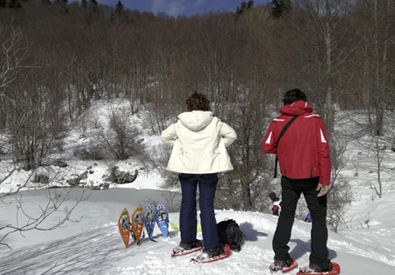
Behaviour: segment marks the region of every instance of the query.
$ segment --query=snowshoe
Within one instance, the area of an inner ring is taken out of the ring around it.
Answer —
[[[319,267],[315,265],[305,266],[300,268],[298,273],[296,274],[299,275],[307,274],[314,275],[319,275],[323,274],[330,275],[335,275],[340,274],[340,266],[336,263],[330,263],[330,265],[328,269],[322,269]]]
[[[180,244],[173,249],[173,252],[172,257],[180,256],[190,254],[198,251],[202,249],[202,243],[200,240],[196,240],[196,242],[190,243],[184,243],[180,242]]]
[[[296,268],[297,268],[298,264],[297,263],[294,259],[290,259],[286,261],[282,260],[277,260],[269,266],[269,269],[272,274],[280,271],[282,273],[286,273]]]
[[[230,256],[230,254],[231,250],[229,245],[225,244],[221,244],[217,247],[212,249],[205,249],[201,254],[196,257],[191,259],[191,262],[196,263],[208,263],[224,259]]]

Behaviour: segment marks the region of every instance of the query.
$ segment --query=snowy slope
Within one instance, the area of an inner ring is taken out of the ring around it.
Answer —
[[[133,244],[126,250],[118,232],[117,220],[123,208],[127,207],[131,211],[141,202],[144,206],[151,200],[172,203],[170,218],[170,222],[178,222],[179,197],[175,199],[160,188],[163,180],[155,171],[144,170],[139,172],[137,180],[130,184],[110,186],[110,190],[96,191],[88,191],[89,198],[81,203],[73,213],[71,218],[80,222],[70,223],[54,231],[32,231],[11,235],[6,241],[13,249],[0,246],[0,274],[96,274],[229,274],[269,274],[268,267],[272,261],[273,255],[271,244],[276,225],[276,217],[262,213],[216,210],[217,222],[230,217],[238,222],[245,233],[244,241],[241,252],[232,253],[231,257],[222,261],[208,264],[192,264],[189,257],[170,258],[170,253],[180,240],[179,234],[173,231],[168,239],[163,239],[156,230],[156,243],[144,239],[139,247]],[[395,153],[388,149],[380,152],[385,155],[382,163],[381,178],[383,185],[383,198],[378,199],[373,187],[377,185],[377,166],[374,152],[357,142],[350,142],[346,152],[346,165],[341,173],[350,183],[353,193],[353,201],[344,218],[348,228],[341,228],[338,234],[330,231],[328,245],[331,260],[340,264],[343,275],[395,275],[395,188],[393,184],[395,177]],[[290,244],[292,256],[302,265],[308,265],[310,233],[311,224],[295,221]],[[69,158],[69,173],[79,174],[91,166],[94,173],[88,175],[88,180],[94,182],[102,181],[102,176],[108,169],[108,164],[104,162],[91,163]],[[41,206],[47,202],[48,192],[61,192],[60,188],[49,191],[43,190],[22,192],[17,195],[23,195],[24,207],[33,213],[39,211]],[[0,225],[17,223],[21,217],[16,216],[15,198],[9,196],[0,206]],[[26,176],[22,170],[14,175],[0,186],[0,191],[5,192],[16,187],[17,183],[23,182]],[[116,164],[121,168],[132,171],[140,165],[130,160]],[[98,106],[94,116],[99,117],[110,104],[105,102]],[[150,136],[145,139],[148,146],[158,144],[161,140],[156,136]],[[76,133],[69,138],[69,147],[82,141]],[[53,223],[60,219],[62,213],[57,213],[48,220],[48,224]],[[77,188],[73,190],[73,199],[80,196],[82,189]]]
[[[194,264],[189,262],[191,256],[175,258],[170,257],[171,250],[180,240],[179,235],[173,231],[168,239],[163,239],[156,230],[155,243],[146,239],[138,246],[132,242],[129,248],[125,249],[117,229],[116,221],[109,222],[97,228],[87,230],[64,239],[20,248],[3,254],[0,265],[1,274],[168,274],[269,274],[268,267],[272,260],[271,240],[276,226],[276,217],[266,214],[247,212],[225,211],[217,211],[217,221],[232,217],[238,222],[245,233],[244,241],[241,252],[233,252],[230,258],[218,262],[207,264]],[[330,258],[340,264],[342,268],[342,274],[364,274],[391,275],[395,274],[395,244],[392,240],[386,244],[387,251],[377,251],[375,244],[365,237],[355,240],[330,232],[329,239]],[[290,245],[292,256],[302,265],[308,263],[309,237],[310,225],[296,220]],[[173,213],[169,216],[171,221],[178,221],[178,213]],[[371,237],[375,231],[371,231],[367,237]],[[101,207],[99,201],[97,207]],[[353,237],[358,238],[357,233]]]

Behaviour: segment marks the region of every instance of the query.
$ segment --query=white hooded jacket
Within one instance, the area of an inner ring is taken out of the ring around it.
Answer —
[[[205,174],[229,171],[233,169],[226,147],[232,144],[237,136],[236,132],[228,125],[213,115],[212,111],[193,111],[181,113],[178,117],[178,122],[171,125],[162,132],[161,136],[167,144],[173,145],[173,149],[169,161],[167,169],[174,172],[193,174]]]

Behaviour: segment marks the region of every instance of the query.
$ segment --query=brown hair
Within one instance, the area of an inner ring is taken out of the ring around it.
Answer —
[[[200,93],[194,92],[191,96],[186,99],[186,104],[189,112],[190,111],[197,110],[206,111],[210,111],[210,102],[206,95]]]

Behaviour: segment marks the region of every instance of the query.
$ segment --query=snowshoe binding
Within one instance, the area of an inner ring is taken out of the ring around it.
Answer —
[[[186,243],[180,242],[180,244],[173,249],[173,252],[172,257],[180,256],[190,254],[198,251],[202,249],[202,243],[200,240],[196,240],[195,242],[190,243]]]
[[[319,266],[312,264],[309,266],[305,266],[300,268],[298,273],[296,274],[299,275],[307,274],[314,275],[321,275],[319,274],[333,275],[340,274],[340,266],[336,263],[329,263],[329,264],[328,268],[320,268]]]
[[[191,259],[191,262],[196,263],[208,263],[224,259],[230,256],[231,249],[230,249],[229,245],[225,244],[220,244],[218,247],[210,249],[204,249],[202,253],[196,257]]]
[[[298,264],[297,263],[294,259],[289,259],[285,261],[283,260],[275,260],[269,267],[269,269],[272,274],[277,272],[286,273],[296,268],[297,268]]]

